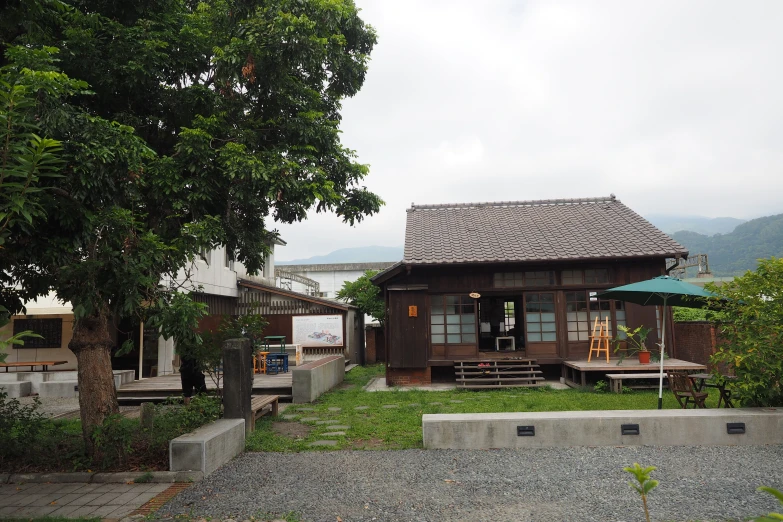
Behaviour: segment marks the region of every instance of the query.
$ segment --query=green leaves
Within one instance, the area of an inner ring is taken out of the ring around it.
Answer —
[[[650,473],[658,468],[654,466],[641,467],[637,462],[631,467],[625,467],[623,470],[633,475],[637,483],[629,482],[629,486],[639,494],[643,502],[643,506],[647,522],[650,522],[650,518],[647,503],[647,497],[648,493],[658,486],[659,482],[654,479],[650,479]]]
[[[336,295],[337,298],[358,307],[361,312],[371,316],[378,320],[382,324],[384,324],[386,312],[385,307],[385,303],[380,293],[380,288],[372,283],[371,279],[378,271],[365,271],[367,272],[355,281],[346,281]]]
[[[780,341],[783,337],[783,258],[760,259],[758,269],[719,287],[709,287],[717,295],[712,301],[713,315],[720,329],[719,350],[710,359],[716,367],[733,372],[736,377],[728,383],[733,396],[745,406],[783,406],[783,346]]]

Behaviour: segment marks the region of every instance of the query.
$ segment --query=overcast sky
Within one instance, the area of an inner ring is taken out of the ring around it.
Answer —
[[[360,161],[371,166],[366,185],[387,201],[381,212],[352,229],[333,216],[313,213],[306,223],[277,226],[289,246],[277,250],[278,260],[304,258],[351,246],[403,245],[406,209],[412,204],[615,196],[640,214],[687,214],[749,218],[783,212],[783,1],[642,1],[357,0],[364,20],[375,27],[379,37],[362,91],[344,104],[342,144],[357,151]]]

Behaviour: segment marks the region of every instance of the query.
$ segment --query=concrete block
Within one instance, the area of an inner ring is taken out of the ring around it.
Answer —
[[[78,372],[74,370],[66,370],[64,371],[54,371],[42,372],[44,376],[44,380],[47,382],[54,381],[69,381],[78,379]]]
[[[120,375],[120,385],[129,383],[135,380],[135,370],[113,370],[113,374],[116,376]]]
[[[9,382],[17,382],[19,379],[17,375],[18,372],[4,372],[0,373],[0,383]]]
[[[322,358],[317,361],[308,363],[292,369],[292,394],[294,403],[307,403],[315,401],[319,396],[335,387],[343,381],[345,373],[345,359],[341,354]]]
[[[170,471],[202,471],[205,477],[211,473],[243,451],[245,444],[245,420],[241,419],[222,419],[201,427],[190,433],[178,437],[170,442]]]
[[[253,374],[252,351],[250,339],[229,339],[224,342],[222,347],[224,376],[223,402],[224,408],[224,418],[233,419],[240,418],[245,420],[246,434],[250,434],[254,427],[254,420],[251,408],[251,397],[253,385]]]
[[[424,448],[431,449],[540,448],[586,446],[698,446],[783,444],[783,408],[750,408],[745,409],[575,411],[553,412],[454,414],[425,414],[422,421]],[[745,434],[728,434],[727,423],[745,423]],[[634,424],[639,426],[639,435],[622,434],[622,424]],[[534,435],[522,435],[531,431],[524,427],[533,427]]]
[[[50,397],[71,398],[79,396],[79,392],[74,389],[78,384],[78,380],[72,380],[70,381],[55,381],[43,382],[38,385],[38,392],[41,397]]]
[[[28,381],[19,381],[17,382],[0,382],[0,390],[1,390],[8,394],[8,398],[16,398],[29,396],[32,391],[32,384]]]

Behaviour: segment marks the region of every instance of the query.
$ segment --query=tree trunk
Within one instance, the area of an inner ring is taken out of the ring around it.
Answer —
[[[94,449],[91,436],[95,427],[101,425],[106,417],[119,411],[111,363],[111,348],[113,344],[108,327],[108,318],[106,313],[99,313],[92,316],[81,318],[75,322],[69,348],[76,356],[78,365],[78,376],[79,398],[83,436],[89,454],[92,455]]]

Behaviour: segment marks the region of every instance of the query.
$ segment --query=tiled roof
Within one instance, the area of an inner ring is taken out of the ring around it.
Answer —
[[[403,263],[410,264],[521,262],[600,259],[687,255],[686,249],[612,196],[605,198],[596,198],[480,203],[425,205],[413,205],[407,212],[406,237]]]

